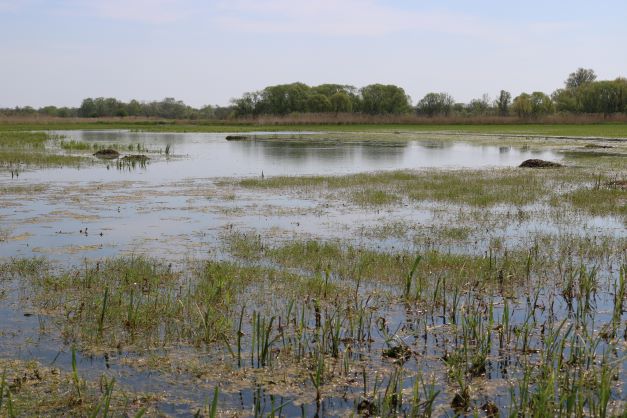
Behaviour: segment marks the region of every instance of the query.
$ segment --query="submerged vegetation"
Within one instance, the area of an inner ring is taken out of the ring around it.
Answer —
[[[116,160],[121,157],[115,165],[119,170],[133,169],[137,167],[145,168],[150,158],[142,154],[135,154],[123,155],[119,152],[147,152],[163,154],[163,150],[148,150],[144,144],[110,144],[94,143],[72,140],[67,140],[62,136],[45,132],[36,132],[20,130],[0,130],[0,166],[9,169],[13,178],[18,177],[20,172],[25,169],[57,167],[71,166],[79,168],[83,165],[90,165],[99,160]],[[166,156],[170,154],[170,144],[165,148]],[[92,154],[97,159],[91,158]]]
[[[528,416],[593,417],[624,416],[627,411],[625,395],[627,324],[627,254],[624,146],[622,142],[564,140],[563,167],[547,170],[514,168],[401,170],[337,176],[268,176],[240,179],[187,179],[169,184],[88,182],[3,185],[0,189],[7,210],[1,213],[0,245],[13,245],[16,253],[0,260],[0,313],[7,325],[0,333],[0,416],[54,415],[297,416]],[[17,237],[36,228],[48,227],[58,239],[87,246],[120,238],[114,233],[137,234],[146,225],[157,230],[143,252],[139,240],[89,258],[78,256],[23,257],[28,244],[16,246]],[[55,155],[85,156],[102,149],[40,133],[0,134],[0,149],[54,150]],[[115,160],[117,164],[146,164],[145,146],[112,144],[106,148],[131,154]],[[52,206],[44,220],[28,215],[16,219],[9,215],[29,208],[30,201]],[[539,148],[553,146],[542,141],[519,139]],[[180,217],[177,224],[158,224],[165,217]],[[489,143],[520,140],[495,137]],[[404,137],[393,133],[372,138]]]
[[[165,376],[175,372],[200,377],[208,388],[220,383],[220,406],[228,407],[232,395],[261,388],[279,400],[271,406],[255,405],[256,414],[266,414],[280,405],[292,415],[299,405],[332,414],[351,411],[365,415],[444,414],[475,414],[486,409],[516,415],[603,416],[623,414],[626,406],[621,399],[626,325],[623,317],[627,266],[611,247],[593,254],[584,247],[566,246],[555,252],[540,242],[530,249],[492,249],[487,256],[462,256],[431,251],[420,254],[376,252],[329,242],[306,241],[273,246],[254,236],[234,234],[226,239],[231,253],[246,264],[208,261],[177,270],[161,261],[139,258],[116,258],[56,273],[44,265],[15,260],[2,268],[18,280],[31,307],[51,318],[65,338],[89,353],[123,350],[140,356],[128,364],[135,368],[148,368]],[[341,395],[345,400],[328,411],[324,401]],[[205,360],[185,352],[189,345],[208,354]],[[275,267],[247,266],[270,260]],[[169,347],[159,354],[151,354],[151,347]],[[15,399],[15,388],[7,389],[5,397]],[[282,269],[301,271],[296,275]]]
[[[99,416],[124,415],[138,418],[156,412],[149,406],[159,398],[135,393],[128,390],[120,389],[115,380],[104,375],[97,381],[87,381],[82,378],[74,360],[72,373],[63,372],[57,368],[50,368],[33,361],[29,362],[0,359],[0,414],[7,417],[60,415],[69,416]]]
[[[85,160],[81,157],[70,155],[61,155],[57,153],[49,151],[45,145],[55,138],[47,133],[39,132],[9,131],[0,131],[0,167],[5,167],[10,169],[12,174],[20,172],[18,171],[24,167],[73,166],[79,165]]]
[[[428,171],[400,171],[338,176],[273,177],[265,179],[246,179],[238,181],[239,185],[246,188],[307,190],[311,193],[327,193],[336,198],[348,200],[361,205],[389,204],[395,201],[429,201],[483,207],[504,204],[518,206],[549,203],[554,206],[560,206],[563,201],[570,203],[576,208],[595,215],[608,214],[625,216],[627,193],[624,189],[613,185],[616,173],[600,174],[582,169],[571,169],[556,171],[530,171],[521,169]]]

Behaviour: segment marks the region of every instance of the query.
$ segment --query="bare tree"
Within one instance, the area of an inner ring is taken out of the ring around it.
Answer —
[[[567,88],[571,89],[575,89],[581,86],[595,81],[597,77],[594,70],[590,69],[578,68],[575,72],[571,73],[565,83]]]
[[[511,95],[508,91],[502,90],[500,91],[499,97],[495,100],[495,104],[498,109],[500,116],[504,116],[508,115],[509,111],[509,108],[511,100]]]

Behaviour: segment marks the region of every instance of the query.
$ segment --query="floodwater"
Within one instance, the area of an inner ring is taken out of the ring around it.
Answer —
[[[225,141],[226,134],[172,133],[139,133],[124,131],[56,131],[67,139],[96,144],[142,145],[151,159],[147,165],[117,169],[115,162],[94,162],[78,168],[67,167],[23,171],[13,180],[8,172],[0,173],[0,182],[12,186],[35,187],[32,194],[0,195],[0,258],[44,256],[65,265],[79,264],[84,257],[97,259],[125,254],[146,254],[171,260],[225,258],[222,238],[233,232],[254,232],[273,242],[296,238],[337,239],[385,250],[415,250],[426,244],[406,235],[379,235],[375,229],[396,220],[422,231],[459,223],[465,208],[427,202],[383,208],[360,207],[291,192],[241,189],[231,181],[238,178],[287,175],[336,175],[387,170],[513,167],[529,157],[555,161],[562,159],[558,152],[472,144],[461,141],[421,140],[396,142],[300,140],[279,141],[273,140]],[[482,235],[468,237],[466,243],[438,243],[440,251],[483,254],[492,239],[507,237],[514,244],[525,243],[537,234],[625,238],[625,220],[612,217],[573,216],[556,219],[543,215],[544,208],[532,206],[519,208],[529,216],[516,220],[501,215],[499,224],[486,224]],[[21,359],[34,359],[69,370],[71,353],[46,316],[33,316],[21,305],[19,283],[8,283],[0,303],[0,351]],[[172,399],[191,399],[200,404],[210,397],[215,380],[200,385],[187,374],[172,378],[123,366],[120,360],[134,355],[120,352],[118,358],[79,356],[79,368],[83,376],[96,379],[102,372],[114,373],[118,381],[139,390],[170,393]],[[422,350],[429,367],[442,368],[441,356],[447,352],[447,345],[434,334],[424,339],[411,327],[413,313],[401,305],[381,306],[377,313],[387,318],[390,329],[404,328],[407,340]],[[285,402],[284,398],[272,399],[262,386],[223,394],[221,400],[244,416],[259,399],[266,414]],[[356,393],[346,399],[339,396],[326,398],[323,403],[287,404],[283,415],[340,415],[354,409]],[[606,292],[598,298],[599,312],[594,320],[607,321],[607,309],[614,301]],[[504,380],[507,367],[494,361],[487,369],[487,379]],[[159,405],[162,412],[184,416],[190,411],[173,401]],[[522,296],[511,304],[519,307],[513,321],[522,324],[526,319],[526,300]],[[379,334],[363,355],[379,357],[384,344]],[[508,403],[508,391],[499,391],[496,399],[499,405]],[[424,325],[436,329],[443,325],[439,316]],[[565,315],[569,308],[557,301],[555,311]],[[170,156],[158,152],[170,145]],[[424,363],[407,365],[418,370]],[[271,135],[291,137],[289,132]],[[348,386],[345,392],[359,392]],[[496,213],[510,208],[496,208]],[[627,380],[622,370],[620,380]],[[494,314],[502,315],[499,306]]]
[[[102,257],[132,253],[175,256],[201,256],[216,248],[220,234],[227,230],[256,230],[286,237],[291,233],[306,234],[326,238],[342,238],[353,235],[354,226],[376,225],[388,218],[407,219],[427,225],[450,222],[440,211],[428,208],[400,207],[384,212],[331,205],[320,199],[297,198],[279,193],[248,191],[221,185],[225,179],[285,175],[328,175],[402,169],[457,168],[479,168],[513,166],[528,158],[559,160],[561,156],[551,151],[532,151],[510,147],[480,146],[462,142],[427,140],[384,142],[363,141],[285,140],[225,141],[226,134],[186,133],[140,133],[125,131],[60,131],[53,133],[72,140],[101,145],[119,144],[126,154],[135,154],[136,144],[150,151],[148,165],[117,169],[115,162],[94,161],[79,167],[48,168],[22,171],[16,179],[7,172],[0,173],[3,183],[13,186],[37,186],[37,192],[16,198],[12,195],[0,196],[0,230],[9,237],[0,243],[0,256],[9,257],[45,256],[67,262],[77,262],[83,257]],[[618,220],[604,219],[599,224],[613,230],[622,226]],[[398,248],[399,242],[381,241],[381,245]],[[271,135],[290,139],[293,135],[287,132]],[[169,144],[170,156],[162,153]]]
[[[123,131],[58,131],[53,133],[65,136],[68,141],[73,140],[94,144],[116,144],[133,145],[140,144],[148,149],[163,150],[169,145],[175,158],[158,160],[152,163],[150,169],[127,172],[108,170],[103,165],[83,167],[79,170],[57,169],[40,170],[23,174],[24,180],[71,181],[75,180],[92,181],[139,180],[154,182],[173,181],[191,178],[240,177],[266,175],[333,175],[385,170],[431,168],[472,168],[514,166],[529,158],[560,160],[559,156],[551,151],[532,151],[507,147],[471,145],[467,143],[447,141],[402,141],[396,142],[307,140],[275,141],[271,140],[225,141],[226,134],[194,133],[142,133]],[[271,133],[272,136],[291,138],[293,133]],[[270,133],[256,132],[249,135],[262,135]]]

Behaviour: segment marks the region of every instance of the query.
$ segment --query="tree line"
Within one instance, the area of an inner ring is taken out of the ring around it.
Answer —
[[[443,92],[432,92],[427,94],[414,105],[402,87],[393,85],[373,84],[358,89],[354,86],[337,84],[324,84],[312,87],[300,82],[270,86],[258,91],[244,93],[241,97],[233,99],[229,106],[207,106],[195,108],[173,98],[166,98],[160,101],[142,102],[135,100],[123,102],[113,98],[87,98],[76,108],[48,106],[38,109],[28,107],[9,109],[0,109],[0,115],[13,116],[18,115],[41,115],[59,117],[140,117],[174,119],[195,119],[220,120],[232,118],[252,118],[264,115],[284,115],[308,113],[356,113],[372,115],[402,115],[415,113],[426,117],[443,116],[516,116],[520,118],[533,118],[557,113],[578,114],[599,114],[608,115],[627,112],[627,79],[620,77],[614,80],[599,80],[592,69],[580,68],[568,76],[563,87],[550,94],[538,91],[528,93],[524,92],[514,98],[508,91],[501,90],[494,101],[486,94],[467,103],[458,103],[450,94]]]
[[[0,109],[0,115],[11,116],[32,116],[36,115],[56,117],[92,118],[107,117],[138,117],[172,119],[228,119],[232,114],[233,110],[231,106],[225,107],[208,105],[200,108],[194,108],[179,100],[172,98],[166,98],[160,101],[141,102],[137,100],[132,100],[127,103],[114,98],[104,98],[87,98],[83,100],[80,107],[76,108],[48,106],[37,109],[28,106],[5,109]]]

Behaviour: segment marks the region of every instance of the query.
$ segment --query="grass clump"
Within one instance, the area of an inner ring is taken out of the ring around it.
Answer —
[[[36,258],[16,258],[6,262],[0,263],[0,279],[9,279],[17,277],[39,278],[49,274],[52,270],[52,265],[50,261],[42,257]]]
[[[460,281],[471,279],[478,284],[492,283],[498,275],[497,264],[511,278],[519,279],[525,276],[524,270],[527,253],[509,252],[506,260],[492,261],[480,256],[444,253],[436,250],[428,251],[421,255],[421,262],[414,267],[416,255],[406,251],[394,252],[381,252],[344,244],[338,241],[321,242],[316,240],[300,241],[292,241],[283,245],[273,246],[262,243],[260,239],[243,234],[233,234],[226,238],[227,249],[235,256],[247,260],[257,260],[268,259],[288,268],[303,269],[316,274],[330,272],[340,278],[352,280],[365,280],[377,283],[402,284],[406,282],[407,272],[413,270],[416,277],[431,278],[444,275]]]
[[[59,146],[64,150],[69,151],[83,151],[90,150],[93,148],[92,147],[89,143],[73,140],[68,141],[62,140],[59,142]]]
[[[33,132],[11,131],[0,131],[0,148],[20,148],[43,149],[49,138],[49,134],[42,132]]]
[[[0,416],[12,417],[25,416],[130,416],[141,417],[147,413],[152,414],[156,412],[151,406],[158,398],[152,395],[134,393],[124,390],[115,384],[115,380],[104,375],[100,378],[99,382],[87,381],[81,378],[75,361],[73,361],[74,369],[73,373],[67,373],[55,368],[46,367],[34,361],[27,362],[16,360],[0,359],[0,401]]]
[[[96,350],[122,346],[141,347],[159,346],[167,342],[179,342],[195,344],[211,342],[218,338],[225,328],[229,304],[235,288],[245,282],[244,277],[251,272],[237,270],[234,266],[209,263],[193,272],[195,281],[183,277],[180,272],[174,272],[170,266],[148,258],[135,257],[113,259],[86,265],[82,269],[38,278],[34,281],[37,306],[44,311],[69,318],[64,324],[65,332],[88,347]]]
[[[398,196],[392,193],[382,190],[370,190],[366,189],[361,191],[354,192],[352,196],[352,200],[359,205],[364,206],[370,206],[387,205],[395,203],[399,200]]]
[[[12,170],[17,170],[23,167],[78,166],[85,160],[81,157],[55,154],[46,149],[46,145],[53,137],[47,133],[41,132],[26,132],[0,131],[0,167],[6,167]]]
[[[573,182],[578,177],[577,173],[556,177],[552,177],[545,173],[530,173],[525,171],[505,169],[503,170],[463,170],[430,172],[424,171],[398,171],[360,174],[345,176],[328,176],[278,177],[266,179],[247,179],[239,181],[240,186],[248,188],[277,189],[295,189],[300,188],[336,191],[343,196],[349,195],[352,201],[359,203],[387,204],[397,201],[403,197],[416,201],[429,201],[453,203],[484,207],[500,204],[524,205],[536,202],[551,192]]]
[[[320,193],[327,197],[335,197],[341,200],[347,200],[360,206],[379,205],[391,205],[402,201],[429,202],[463,205],[479,208],[490,208],[502,205],[515,206],[519,208],[531,205],[546,205],[547,209],[555,208],[582,211],[594,216],[625,216],[627,212],[627,191],[622,180],[617,180],[624,173],[611,171],[598,173],[585,169],[575,169],[545,170],[532,171],[521,169],[477,170],[463,170],[428,172],[424,171],[400,171],[360,174],[344,176],[326,176],[278,177],[264,179],[245,179],[238,182],[241,187],[257,189],[277,189],[304,190],[309,193]],[[450,230],[450,238],[457,239],[468,235],[467,227],[456,231]]]
[[[44,192],[47,188],[47,186],[43,184],[28,184],[24,185],[18,184],[20,185],[4,185],[0,186],[0,195],[19,194],[30,194]]]
[[[576,209],[594,216],[598,216],[611,214],[627,218],[627,190],[615,187],[600,186],[589,188],[580,188],[565,195],[564,199],[570,203]]]
[[[167,344],[200,345],[228,339],[231,333],[230,317],[236,308],[239,295],[250,285],[271,282],[287,289],[289,284],[301,283],[285,294],[293,291],[320,294],[333,291],[334,287],[319,278],[301,279],[290,273],[278,273],[266,268],[241,266],[225,262],[207,262],[195,264],[183,272],[173,270],[169,264],[143,257],[121,258],[87,263],[82,267],[56,273],[40,268],[37,261],[15,260],[8,264],[6,270],[26,278],[32,286],[33,301],[37,310],[58,319],[66,337],[79,343],[82,349],[96,352],[123,347],[132,351],[148,347],[158,347]]]
[[[74,166],[79,166],[87,161],[84,158],[77,156],[51,154],[46,152],[36,152],[9,150],[5,151],[0,149],[0,166],[11,168],[34,167],[42,168],[49,167]]]

